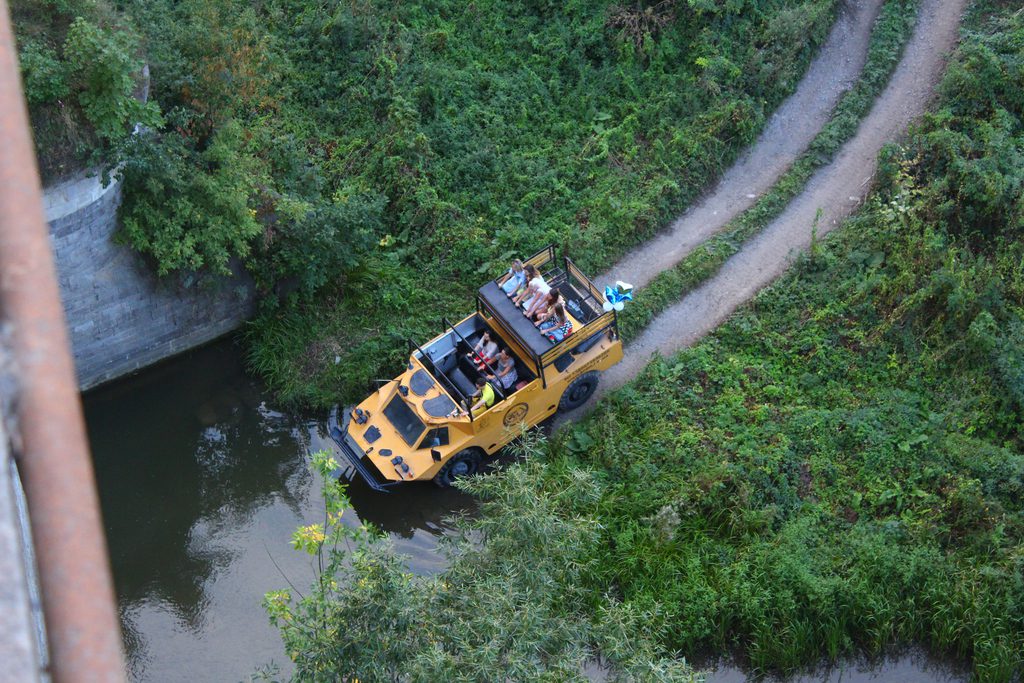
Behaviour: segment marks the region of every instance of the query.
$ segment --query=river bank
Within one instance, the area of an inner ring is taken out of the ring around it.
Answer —
[[[323,513],[319,486],[308,469],[308,452],[329,447],[323,423],[314,416],[298,416],[278,411],[262,385],[244,372],[241,348],[228,338],[175,358],[142,373],[86,394],[84,402],[132,679],[142,681],[217,681],[246,679],[259,663],[288,664],[279,633],[269,623],[260,602],[265,592],[289,581],[300,587],[308,584],[314,575],[308,558],[290,548],[290,537],[297,526]],[[444,565],[434,552],[437,536],[447,531],[443,516],[474,504],[468,496],[426,485],[383,498],[357,482],[349,491],[355,509],[348,522],[369,521],[390,534],[414,573],[434,573]]]

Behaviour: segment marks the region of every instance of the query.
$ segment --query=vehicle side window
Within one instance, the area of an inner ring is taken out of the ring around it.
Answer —
[[[421,449],[448,445],[449,441],[449,432],[447,427],[442,427],[432,430],[430,430],[424,438],[419,447]]]

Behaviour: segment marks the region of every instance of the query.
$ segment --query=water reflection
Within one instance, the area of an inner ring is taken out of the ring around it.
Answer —
[[[277,410],[260,385],[244,374],[238,349],[229,341],[213,345],[86,396],[85,406],[131,674],[136,681],[245,680],[258,663],[286,660],[276,631],[269,624],[259,604],[264,592],[292,583],[301,588],[313,580],[312,562],[291,549],[288,541],[296,525],[322,516],[322,504],[316,480],[308,471],[308,452],[331,447],[323,423]],[[410,569],[418,573],[437,571],[444,564],[434,551],[437,537],[448,529],[442,521],[448,511],[472,507],[472,499],[457,492],[443,492],[430,485],[414,485],[384,496],[356,483],[349,491],[357,515],[393,535],[400,550],[411,556]]]
[[[971,680],[970,668],[963,662],[937,657],[918,648],[911,648],[874,659],[862,658],[849,658],[833,664],[825,664],[787,678],[781,678],[773,676],[751,677],[733,661],[725,660],[699,666],[707,672],[705,683],[744,683],[751,680],[761,683],[966,683]]]

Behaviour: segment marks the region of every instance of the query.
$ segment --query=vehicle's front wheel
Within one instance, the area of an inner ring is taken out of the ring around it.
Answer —
[[[566,388],[559,402],[559,410],[564,412],[572,410],[584,404],[593,394],[596,390],[599,382],[599,372],[595,371],[590,371],[578,377]]]
[[[455,455],[445,464],[435,476],[433,480],[436,485],[442,488],[449,488],[457,479],[475,474],[479,469],[483,456],[478,449],[470,448],[461,451]]]

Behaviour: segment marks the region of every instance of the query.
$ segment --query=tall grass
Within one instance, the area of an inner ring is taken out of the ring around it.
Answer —
[[[1020,263],[1020,166],[1010,162],[1024,137],[1024,113],[1017,83],[1024,15],[1008,7],[990,19],[977,14],[942,86],[943,102],[914,128],[904,146],[886,150],[877,189],[858,215],[702,343],[677,355],[652,362],[641,377],[609,397],[587,420],[561,435],[551,449],[549,471],[591,476],[604,483],[601,499],[578,506],[603,526],[589,583],[593,591],[658,616],[650,622],[666,652],[739,648],[755,671],[790,671],[823,658],[914,643],[970,661],[978,681],[1016,681],[1024,672],[1024,403],[1019,390],[1024,284]]]

